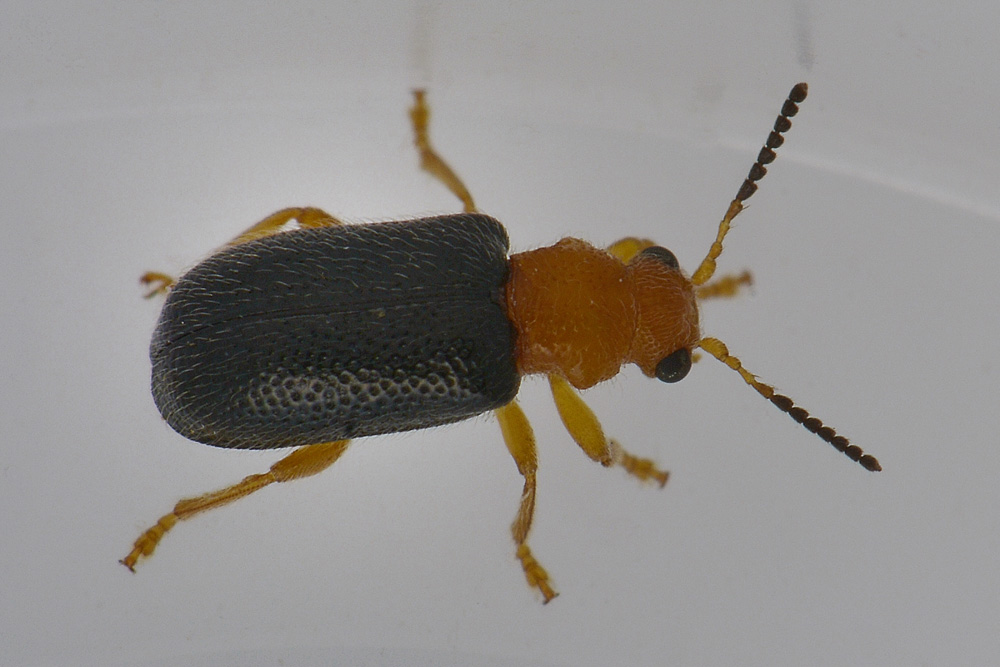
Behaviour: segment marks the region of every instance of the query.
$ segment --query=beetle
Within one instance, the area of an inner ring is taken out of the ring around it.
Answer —
[[[731,223],[757,187],[808,91],[805,83],[793,87],[760,153],[724,216],[706,257],[689,278],[672,252],[648,240],[628,237],[603,250],[574,237],[527,252],[509,254],[508,235],[500,222],[478,211],[463,182],[431,146],[428,129],[429,111],[423,91],[415,91],[410,116],[421,166],[463,201],[463,214],[350,226],[318,208],[284,208],[256,224],[176,280],[162,273],[146,273],[142,281],[166,297],[150,347],[153,399],[166,422],[183,436],[209,445],[238,449],[297,448],[264,473],[250,476],[230,487],[182,501],[139,537],[121,563],[133,571],[140,558],[150,556],[165,533],[178,521],[233,501],[269,485],[313,475],[335,463],[353,438],[432,427],[492,411],[524,482],[521,504],[511,528],[518,558],[528,582],[548,602],[558,594],[527,544],[535,503],[537,460],[533,430],[515,400],[522,376],[546,374],[560,416],[569,433],[590,458],[605,466],[620,466],[640,480],[666,484],[668,473],[606,437],[599,421],[576,392],[614,377],[626,363],[635,363],[645,375],[673,384],[687,376],[698,348],[730,367],[772,404],[869,471],[881,471],[879,462],[745,369],[720,340],[700,335],[698,300],[735,295],[750,279],[749,273],[712,279]]]

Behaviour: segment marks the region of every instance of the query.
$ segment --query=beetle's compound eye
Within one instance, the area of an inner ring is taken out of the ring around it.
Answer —
[[[667,383],[672,383],[680,381],[687,375],[691,368],[692,362],[690,351],[686,348],[680,348],[662,359],[656,366],[655,373],[657,379]]]
[[[655,258],[662,263],[667,266],[674,269],[679,269],[679,264],[675,255],[667,249],[660,246],[650,246],[639,252],[640,256],[647,256]]]

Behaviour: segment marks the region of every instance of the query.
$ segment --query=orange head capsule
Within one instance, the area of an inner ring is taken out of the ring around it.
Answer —
[[[634,255],[628,263],[579,239],[569,238],[549,247],[513,255],[510,259],[510,274],[506,295],[508,315],[517,330],[516,357],[520,373],[561,373],[575,388],[584,389],[615,376],[626,362],[636,363],[646,375],[670,382],[682,379],[690,367],[690,352],[700,338],[694,285],[682,273],[674,255],[662,247],[651,246]]]

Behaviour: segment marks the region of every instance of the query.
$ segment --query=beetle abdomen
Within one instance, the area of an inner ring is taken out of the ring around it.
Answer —
[[[515,397],[520,380],[514,362],[514,332],[503,305],[508,243],[505,229],[494,219],[477,213],[408,221],[295,230],[227,248],[194,267],[172,289],[163,308],[151,346],[153,396],[163,416],[181,435],[206,444],[236,448],[286,447],[421,428],[452,422],[504,405]]]

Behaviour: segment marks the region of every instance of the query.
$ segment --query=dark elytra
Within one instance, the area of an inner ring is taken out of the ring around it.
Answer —
[[[495,219],[482,214],[461,214],[407,221],[294,230],[231,247],[209,257],[181,277],[164,304],[151,346],[153,396],[162,415],[176,431],[188,438],[217,447],[259,449],[296,446],[428,427],[460,420],[509,403],[516,395],[520,381],[513,356],[515,333],[505,313],[504,286],[508,275],[506,230]]]

